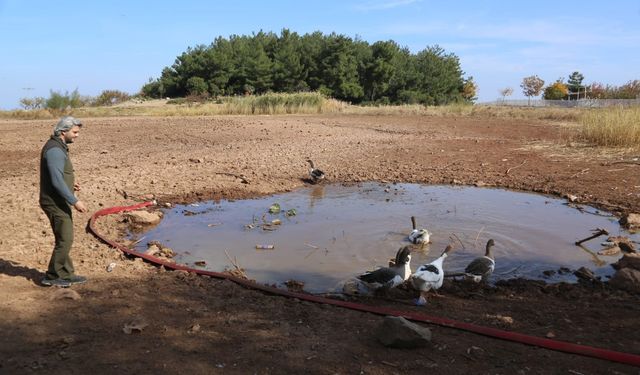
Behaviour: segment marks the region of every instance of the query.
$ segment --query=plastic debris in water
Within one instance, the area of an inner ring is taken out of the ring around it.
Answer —
[[[258,244],[256,245],[256,249],[274,249],[274,245]]]
[[[294,208],[287,210],[285,213],[286,216],[288,217],[292,216],[296,216],[297,213],[295,209]]]

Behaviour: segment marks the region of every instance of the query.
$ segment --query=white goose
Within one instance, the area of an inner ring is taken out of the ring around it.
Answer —
[[[416,301],[417,305],[426,305],[426,292],[439,289],[443,284],[444,277],[443,264],[444,261],[448,255],[453,249],[453,245],[448,245],[443,252],[441,256],[430,263],[421,266],[409,277],[414,288],[420,292],[420,296]]]
[[[426,229],[417,229],[415,216],[411,216],[412,226],[412,231],[408,237],[409,241],[415,244],[426,244],[430,243],[430,237],[431,233]]]
[[[491,248],[495,245],[494,239],[489,239],[486,245],[486,251],[484,256],[478,257],[473,260],[465,269],[465,276],[476,282],[486,281],[495,269],[495,261],[494,257],[491,252]]]
[[[309,172],[310,180],[313,184],[315,184],[321,181],[325,178],[325,173],[319,169],[315,168],[314,162],[310,159],[306,161],[310,164]]]
[[[367,272],[356,277],[365,283],[368,288],[376,292],[385,292],[401,284],[408,279],[411,274],[410,264],[411,256],[410,252],[411,250],[409,246],[401,247],[396,254],[394,265],[389,267],[381,267],[374,271]]]

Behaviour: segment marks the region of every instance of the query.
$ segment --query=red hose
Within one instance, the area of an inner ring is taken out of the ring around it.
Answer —
[[[401,311],[385,307],[370,306],[357,303],[337,300],[308,294],[298,293],[258,284],[254,282],[222,273],[191,268],[186,266],[169,262],[147,254],[140,253],[106,238],[97,231],[94,225],[98,217],[106,215],[140,209],[155,204],[152,202],[145,202],[136,205],[113,207],[100,210],[94,213],[89,221],[89,229],[98,239],[127,254],[142,258],[154,264],[163,266],[168,269],[181,270],[232,281],[244,286],[272,294],[295,298],[308,301],[333,305],[356,310],[383,315],[400,316],[415,321],[440,325],[476,333],[487,336],[544,348],[564,352],[582,355],[640,367],[640,355],[615,351],[544,338],[477,325],[411,311]]]

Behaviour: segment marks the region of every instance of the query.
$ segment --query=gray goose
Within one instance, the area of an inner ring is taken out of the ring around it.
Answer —
[[[465,276],[476,282],[486,281],[495,269],[495,261],[494,257],[491,252],[491,250],[495,243],[493,239],[489,239],[486,245],[486,251],[484,256],[478,257],[473,260],[465,269]]]

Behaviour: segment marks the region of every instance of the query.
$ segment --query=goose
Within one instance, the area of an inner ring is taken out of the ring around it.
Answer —
[[[476,282],[486,281],[495,269],[495,259],[491,252],[491,250],[495,243],[493,239],[489,239],[486,245],[486,251],[484,256],[478,257],[469,263],[465,269],[465,276]]]
[[[310,181],[314,184],[315,184],[321,181],[325,178],[325,173],[319,169],[315,168],[314,162],[310,159],[306,161],[310,164],[309,173],[310,177]]]
[[[416,220],[414,216],[411,217],[412,225],[412,230],[408,237],[409,241],[415,244],[425,244],[430,243],[430,237],[431,233],[426,229],[416,229]]]
[[[420,292],[419,298],[415,300],[416,305],[422,306],[426,304],[426,293],[430,290],[437,290],[442,286],[444,278],[443,263],[448,255],[453,249],[453,245],[448,245],[443,252],[440,257],[430,263],[420,266],[410,277],[411,285]]]
[[[381,267],[374,271],[367,272],[356,277],[365,283],[368,288],[376,292],[385,292],[390,289],[394,288],[401,284],[408,279],[411,273],[410,265],[411,255],[411,250],[409,246],[401,247],[396,254],[394,265],[387,267]]]

